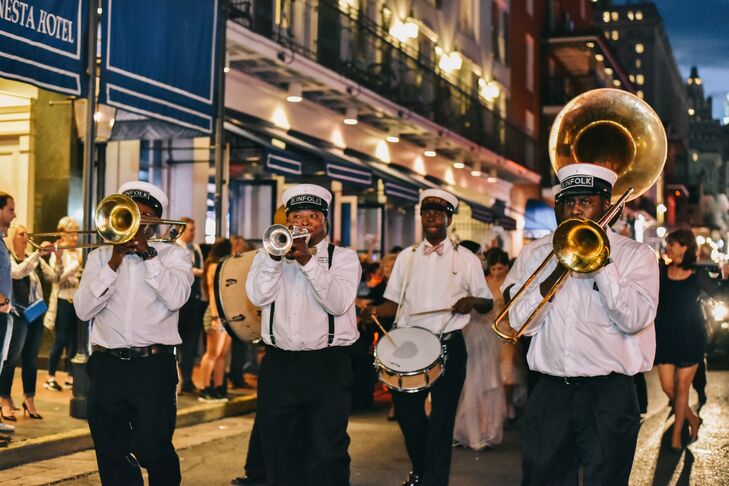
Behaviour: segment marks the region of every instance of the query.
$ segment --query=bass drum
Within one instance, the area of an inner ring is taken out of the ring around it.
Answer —
[[[261,336],[261,310],[250,302],[247,296],[245,286],[247,276],[257,251],[254,250],[240,254],[229,256],[220,261],[217,267],[214,282],[214,292],[219,315],[224,326],[228,333],[234,338],[242,341],[255,343],[259,341]]]

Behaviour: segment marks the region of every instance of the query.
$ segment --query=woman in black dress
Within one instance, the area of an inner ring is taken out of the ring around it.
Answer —
[[[701,420],[690,407],[688,401],[690,387],[699,363],[703,359],[706,345],[705,325],[700,302],[700,296],[702,289],[700,276],[696,272],[697,246],[695,237],[691,230],[682,229],[672,232],[666,238],[667,244],[666,253],[671,261],[670,265],[661,267],[659,303],[655,322],[657,347],[655,361],[657,365],[662,388],[673,404],[675,417],[671,438],[671,450],[678,452],[682,451],[681,433],[685,420],[689,423],[691,437],[689,443],[697,441]]]

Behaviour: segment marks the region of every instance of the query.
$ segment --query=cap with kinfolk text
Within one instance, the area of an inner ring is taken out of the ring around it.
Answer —
[[[312,210],[319,211],[326,215],[332,200],[332,195],[330,191],[320,186],[313,184],[300,184],[287,189],[282,196],[282,202],[285,206],[287,215],[290,211],[301,210]]]
[[[168,198],[164,192],[158,187],[150,183],[142,181],[131,181],[123,184],[119,188],[117,192],[128,196],[135,201],[149,205],[155,210],[157,217],[161,217],[168,205]]]
[[[556,202],[561,202],[564,198],[572,196],[589,195],[601,195],[607,199],[611,198],[613,186],[617,179],[617,174],[611,170],[599,165],[584,163],[566,165],[560,169],[557,174],[560,184],[560,190],[556,197]]]

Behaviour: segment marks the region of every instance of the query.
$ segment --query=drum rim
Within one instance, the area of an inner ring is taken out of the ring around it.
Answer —
[[[445,345],[441,342],[437,335],[428,329],[418,326],[403,326],[405,327],[395,329],[417,328],[427,332],[438,340],[440,344],[440,352],[437,358],[427,366],[417,370],[400,373],[403,376],[412,376],[417,374],[421,374],[425,371],[429,371],[438,361],[445,361]],[[384,365],[378,356],[378,347],[381,341],[381,339],[374,348],[374,354],[375,366],[377,369],[377,363],[382,364],[382,367],[390,370],[392,369]]]
[[[440,370],[437,376],[430,381],[424,386],[419,387],[415,388],[408,388],[393,386],[386,382],[380,379],[379,381],[383,383],[387,387],[393,390],[403,393],[417,393],[425,390],[432,387],[445,373],[445,357],[441,363],[435,362],[427,371],[432,370],[436,364],[440,364]],[[400,377],[410,375],[399,374]],[[378,373],[378,378],[380,377],[380,373]],[[420,374],[427,374],[421,372]]]

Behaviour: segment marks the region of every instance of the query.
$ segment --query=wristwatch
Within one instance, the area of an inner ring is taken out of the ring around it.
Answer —
[[[147,250],[144,252],[139,254],[141,258],[145,261],[150,259],[156,257],[158,254],[157,250],[153,247],[149,246]]]

